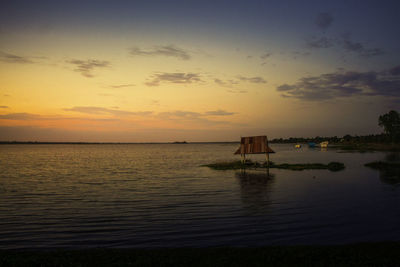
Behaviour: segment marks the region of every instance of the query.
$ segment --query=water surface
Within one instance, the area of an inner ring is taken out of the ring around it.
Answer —
[[[220,161],[239,159],[233,153],[238,146],[234,144],[150,144],[60,145],[0,145],[0,249],[14,248],[157,247],[254,246],[284,244],[338,244],[367,241],[400,240],[400,188],[382,173],[362,166],[369,161],[398,158],[395,154],[381,152],[369,153],[338,153],[334,150],[307,149],[296,150],[290,145],[271,145],[276,152],[270,158],[277,163],[343,162],[346,166],[345,171],[312,170],[296,171],[271,169],[268,174],[265,170],[251,171],[216,171],[199,165]],[[253,160],[263,160],[264,156],[253,156]]]

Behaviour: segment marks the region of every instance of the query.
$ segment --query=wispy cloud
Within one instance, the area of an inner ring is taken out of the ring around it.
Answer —
[[[251,77],[238,76],[237,78],[242,81],[253,83],[267,83],[267,81],[263,78],[259,76]]]
[[[379,56],[385,54],[384,50],[379,48],[366,48],[364,44],[357,42],[351,40],[349,35],[344,35],[346,36],[343,36],[341,44],[343,48],[347,51],[352,52],[364,57],[368,57]]]
[[[202,113],[198,112],[197,112],[178,110],[170,112],[162,112],[158,114],[158,115],[162,117],[166,117],[170,118],[171,117],[190,118],[208,117],[211,116],[230,116],[236,114],[236,113],[223,110],[219,109],[220,110],[206,111]]]
[[[102,107],[92,106],[74,106],[76,107],[68,108],[63,109],[66,111],[70,111],[88,114],[102,114],[118,116],[137,115],[141,116],[150,115],[154,112],[150,111],[143,111],[135,112],[123,110],[115,109],[111,109]]]
[[[346,34],[338,38],[331,38],[324,36],[317,37],[313,37],[306,39],[306,46],[311,49],[319,49],[330,48],[335,46],[337,47],[341,47],[344,51],[353,53],[357,54],[362,57],[368,58],[370,57],[379,56],[385,54],[384,50],[380,48],[367,48],[365,44],[351,40],[350,35]]]
[[[310,55],[310,52],[303,52],[297,51],[293,51],[292,54],[293,56],[291,57],[295,60],[299,57],[305,57]]]
[[[70,117],[66,117],[58,115],[54,115],[48,116],[38,114],[26,113],[8,113],[10,114],[6,114],[0,115],[0,120],[6,120],[27,121],[52,121],[69,120],[73,120],[94,121],[116,121],[116,119],[112,118],[92,118]]]
[[[117,89],[121,88],[132,87],[136,85],[134,84],[122,84],[118,85],[111,85],[108,87]]]
[[[218,79],[214,79],[214,82],[219,85],[225,87],[232,87],[232,86],[237,84],[240,82],[231,79],[229,80],[224,80],[226,81],[216,78]]]
[[[11,120],[39,120],[44,119],[44,117],[40,115],[36,114],[26,113],[12,113],[8,114],[0,115],[0,119]]]
[[[321,12],[323,13],[319,13],[316,18],[315,23],[320,29],[325,30],[329,28],[334,20],[334,19],[331,13],[327,12]]]
[[[209,116],[230,116],[236,114],[233,112],[228,112],[224,110],[218,109],[220,110],[209,111],[205,112],[204,115]]]
[[[7,106],[0,106],[0,108],[5,109],[10,108]]]
[[[21,56],[13,54],[11,54],[3,52],[0,51],[0,60],[4,62],[10,63],[25,64],[30,64],[35,63],[32,59],[31,57]]]
[[[400,97],[400,66],[396,66],[396,67],[386,70],[378,72],[373,71],[369,72],[344,71],[340,71],[333,73],[323,74],[319,76],[301,78],[297,83],[291,85],[285,84],[277,87],[276,90],[281,93],[283,97],[287,97],[308,100],[326,100],[343,97],[362,96],[377,96]]]
[[[230,89],[226,91],[230,93],[236,93],[234,94],[241,93],[246,93],[249,91],[245,90],[240,90]]]
[[[163,82],[173,83],[180,84],[188,84],[192,83],[201,82],[200,74],[198,73],[156,73],[150,77],[152,78],[148,81],[144,83],[148,86],[158,86]]]
[[[224,121],[212,119],[209,118],[218,117],[222,117],[231,116],[237,113],[230,112],[223,110],[207,111],[202,113],[198,112],[187,111],[181,110],[175,110],[177,111],[164,112],[158,113],[158,117],[164,120],[169,120],[186,124],[187,123],[192,123],[210,126],[215,125],[219,125],[230,124],[230,121]]]
[[[266,53],[262,55],[261,54],[260,58],[265,61],[265,60],[271,56],[272,56],[272,53]]]
[[[167,45],[163,46],[156,46],[151,49],[146,50],[138,47],[134,47],[130,49],[130,54],[134,56],[161,56],[174,57],[183,60],[187,60],[191,59],[191,56],[189,52],[183,49],[173,45]]]
[[[394,67],[389,70],[388,71],[389,74],[395,76],[400,76],[400,65],[395,67]]]
[[[309,48],[313,49],[328,48],[334,46],[335,42],[335,40],[324,36],[320,37],[315,37],[315,36],[308,39],[306,39],[306,46]]]
[[[84,76],[90,78],[95,76],[92,73],[93,70],[99,68],[106,68],[111,66],[111,64],[109,61],[92,59],[86,60],[80,60],[75,59],[71,60],[67,60],[66,62],[75,66],[74,72],[75,71],[80,73]]]

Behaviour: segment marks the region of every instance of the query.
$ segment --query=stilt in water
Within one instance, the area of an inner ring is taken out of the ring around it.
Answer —
[[[245,155],[246,154],[241,154],[241,163],[244,164],[246,160]]]

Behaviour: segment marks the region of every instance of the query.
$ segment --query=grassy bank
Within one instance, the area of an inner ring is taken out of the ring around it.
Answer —
[[[201,165],[207,167],[217,170],[228,170],[243,169],[250,168],[248,169],[257,168],[274,168],[291,170],[302,171],[300,170],[321,169],[327,169],[331,171],[339,171],[345,169],[345,164],[338,162],[331,162],[328,164],[314,163],[294,164],[290,164],[286,163],[278,164],[271,161],[268,166],[264,163],[253,162],[251,161],[246,161],[246,163],[242,163],[241,161],[233,161],[231,162],[223,162]]]
[[[84,266],[400,266],[400,242],[386,242],[384,243],[364,243],[347,245],[327,246],[273,246],[254,248],[185,248],[163,249],[98,249],[76,250],[34,251],[0,251],[0,266]]]

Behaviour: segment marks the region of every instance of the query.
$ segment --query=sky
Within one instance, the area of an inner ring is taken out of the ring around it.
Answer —
[[[378,116],[393,110],[400,109],[400,1],[218,1],[120,1],[35,1],[3,0],[0,9],[0,141],[122,142],[238,141],[241,136],[266,135],[270,138],[360,135],[381,133],[382,129],[378,126]]]

